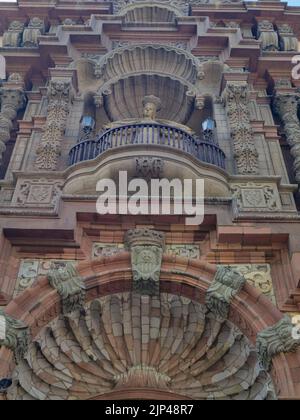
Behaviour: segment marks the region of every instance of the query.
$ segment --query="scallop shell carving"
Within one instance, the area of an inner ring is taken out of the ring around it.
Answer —
[[[62,315],[41,330],[30,345],[26,356],[19,364],[15,373],[16,379],[8,394],[9,400],[38,400],[75,399],[79,400],[96,398],[119,390],[140,389],[143,397],[143,389],[154,389],[188,398],[203,400],[207,399],[258,400],[275,399],[272,382],[268,374],[260,369],[257,359],[256,351],[242,333],[230,322],[219,323],[212,316],[207,314],[206,307],[186,298],[163,293],[158,297],[142,296],[130,292],[103,297],[86,304],[85,311],[77,312],[67,316]]]

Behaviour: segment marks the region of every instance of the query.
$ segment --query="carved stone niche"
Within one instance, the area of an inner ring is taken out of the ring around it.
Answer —
[[[41,208],[46,207],[54,207],[56,204],[62,191],[63,183],[62,181],[55,179],[46,179],[42,178],[40,179],[23,179],[18,181],[14,196],[12,202],[12,204],[16,206],[29,207]]]
[[[280,198],[276,184],[263,183],[259,183],[249,182],[245,183],[232,184],[231,188],[233,196],[236,200],[236,203],[239,210],[245,212],[272,212],[281,211],[282,209]]]
[[[8,29],[3,35],[3,40],[2,44],[4,48],[11,47],[19,47],[21,46],[23,30],[24,30],[24,23],[23,23],[19,21],[14,21],[12,22],[11,22]]]
[[[165,245],[165,235],[161,232],[148,229],[135,229],[127,232],[125,238],[125,247],[131,252],[131,256],[133,276],[133,289],[134,291],[143,295],[158,296],[160,291],[159,284],[163,252]]]

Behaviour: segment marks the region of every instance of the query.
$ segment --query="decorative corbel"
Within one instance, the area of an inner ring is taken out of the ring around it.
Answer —
[[[23,358],[28,348],[29,336],[28,327],[24,323],[9,316],[4,311],[0,310],[0,346],[3,346],[13,351],[17,362]]]
[[[131,257],[133,276],[133,290],[138,293],[145,295],[155,296],[159,295],[160,290],[159,283],[163,252],[165,244],[165,237],[164,233],[148,229],[137,229],[128,231],[125,237],[125,246],[131,253]]]
[[[206,305],[209,310],[213,313],[218,321],[223,322],[228,318],[231,303],[234,297],[241,291],[244,286],[246,282],[246,278],[236,271],[233,270],[232,267],[228,267],[220,266],[218,270],[214,280],[212,284],[207,291],[206,296]]]
[[[79,275],[77,271],[72,264],[68,263],[64,266],[57,267],[53,265],[52,266],[48,274],[48,279],[51,286],[56,289],[61,298],[62,302],[62,311],[64,315],[68,315],[77,310],[82,310],[85,302],[85,286],[83,280]]]
[[[259,333],[257,337],[257,353],[258,353],[261,365],[266,371],[270,370],[272,365],[272,359],[277,355],[283,352],[291,352],[296,351],[297,347],[300,346],[300,339],[296,340],[293,334],[293,329],[294,327],[289,316],[284,316],[278,323],[273,326],[267,328]]]

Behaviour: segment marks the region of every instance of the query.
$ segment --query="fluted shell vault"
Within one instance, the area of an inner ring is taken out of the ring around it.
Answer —
[[[41,330],[31,343],[23,360],[18,364],[13,385],[8,392],[8,399],[17,400],[92,399],[123,390],[136,389],[140,391],[154,389],[188,398],[199,399],[267,400],[276,398],[270,376],[260,368],[255,349],[244,335],[229,321],[217,321],[204,305],[179,296],[162,293],[157,296],[149,296],[138,294],[133,292],[106,296],[87,303],[84,308],[67,315],[61,315]]]

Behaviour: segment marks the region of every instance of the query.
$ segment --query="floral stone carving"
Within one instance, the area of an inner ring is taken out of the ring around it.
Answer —
[[[247,83],[236,83],[228,83],[224,92],[223,97],[225,101],[232,136],[234,151],[234,155],[239,175],[240,174],[258,174],[258,153],[254,143],[252,129],[250,121],[249,98],[249,88]]]
[[[299,184],[300,180],[300,122],[298,116],[298,109],[300,102],[300,93],[290,94],[282,94],[278,93],[274,99],[273,105],[274,111],[278,114],[282,121],[284,125],[284,129],[286,136],[287,141],[291,148],[291,153],[294,159],[294,168],[296,176],[296,180]]]
[[[280,198],[276,186],[272,184],[259,184],[248,182],[250,183],[232,184],[231,188],[233,196],[236,200],[238,208],[242,211],[250,211],[254,212],[265,211],[280,211],[281,207]]]
[[[292,333],[293,327],[294,327],[289,316],[285,316],[275,325],[271,327],[267,328],[259,333],[257,339],[257,351],[259,355],[261,364],[264,369],[268,371],[271,367],[272,363],[272,359],[277,355],[283,352],[290,352],[295,351],[300,344],[300,340],[295,340]]]
[[[231,303],[234,297],[241,291],[244,286],[246,282],[246,278],[238,272],[234,270],[230,267],[220,266],[213,282],[209,289],[207,290],[206,299],[206,306],[214,315],[220,322],[224,322],[228,317],[229,312]]]
[[[27,326],[23,322],[14,319],[6,314],[0,309],[0,322],[1,326],[0,335],[0,346],[3,346],[13,351],[17,361],[23,358],[27,350],[29,338],[28,333]]]
[[[79,310],[83,307],[85,300],[85,287],[82,278],[78,274],[76,270],[73,265],[68,263],[63,266],[58,267],[53,265],[48,275],[48,279],[51,286],[56,289],[61,297],[62,301],[63,314],[70,314],[75,311]]]
[[[46,124],[40,145],[37,150],[37,155],[36,164],[37,168],[45,170],[56,170],[58,159],[61,153],[61,141],[65,131],[67,119],[71,103],[73,98],[71,82],[66,80],[59,80],[51,80],[47,93],[48,101],[47,117]]]
[[[159,295],[159,286],[160,274],[165,237],[163,233],[147,229],[135,229],[127,232],[125,239],[126,248],[130,250],[131,254],[133,277],[133,290],[142,294],[151,295]]]

